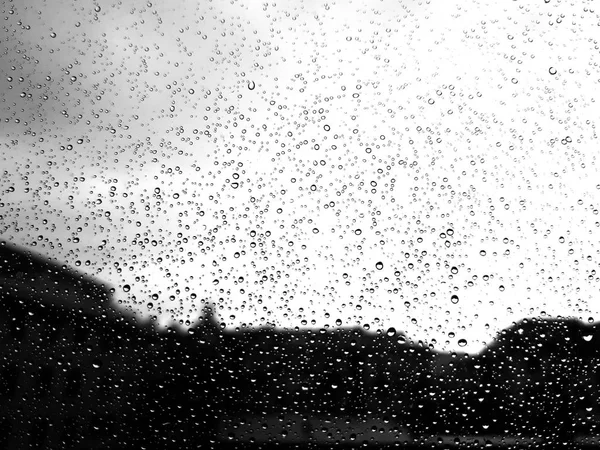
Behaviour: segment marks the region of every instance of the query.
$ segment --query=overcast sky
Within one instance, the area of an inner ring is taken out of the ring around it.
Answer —
[[[392,328],[442,349],[477,351],[500,330],[527,316],[574,316],[586,321],[598,318],[598,170],[597,166],[598,70],[597,15],[582,4],[572,6],[564,2],[467,2],[439,0],[427,2],[213,2],[58,2],[21,1],[5,4],[0,52],[0,146],[0,238],[34,249],[113,285],[118,307],[146,318],[155,314],[161,323],[196,321],[204,300],[217,302],[219,319],[229,327],[271,325],[291,328],[368,325],[371,331]]]

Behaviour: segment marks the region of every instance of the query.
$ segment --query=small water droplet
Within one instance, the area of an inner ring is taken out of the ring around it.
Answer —
[[[248,84],[248,89],[250,90],[254,90],[255,88],[255,82],[253,81],[249,81]]]
[[[52,38],[56,38],[57,36],[58,35],[54,32],[52,32],[51,34],[50,32],[50,37]]]
[[[457,304],[459,301],[459,297],[456,295],[452,295],[451,297],[451,301],[453,304]]]
[[[93,368],[98,369],[102,367],[102,361],[99,359],[94,359],[92,363]]]
[[[551,75],[555,75],[557,73],[557,69],[553,67],[551,67],[549,68],[549,72]]]
[[[376,265],[377,270],[382,270],[383,268],[383,263],[381,262],[377,262]]]

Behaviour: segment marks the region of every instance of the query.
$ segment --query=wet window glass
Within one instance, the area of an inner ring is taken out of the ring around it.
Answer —
[[[0,448],[295,448],[368,447],[448,448],[595,447],[600,442],[598,292],[600,179],[596,162],[599,76],[598,12],[591,1],[290,1],[6,1],[0,8],[0,303]]]

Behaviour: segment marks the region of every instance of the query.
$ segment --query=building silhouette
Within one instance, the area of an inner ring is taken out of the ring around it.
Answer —
[[[100,283],[23,249],[2,242],[0,246],[0,301],[4,310],[0,320],[0,449],[38,448],[169,448],[169,436],[176,435],[182,440],[189,423],[177,423],[177,407],[190,406],[202,391],[205,375],[198,376],[187,362],[194,355],[196,362],[203,352],[201,343],[195,351],[185,345],[185,339],[173,329],[162,335],[147,326],[138,326],[129,318],[123,317],[110,307],[110,290]],[[176,395],[184,385],[183,380],[199,380],[192,396]],[[175,425],[165,426],[167,416]]]
[[[206,300],[194,327],[184,332],[168,328],[164,333],[119,314],[111,307],[110,288],[80,273],[10,244],[0,242],[0,301],[4,309],[0,322],[0,448],[12,449],[29,448],[236,448],[241,445],[265,448],[281,444],[329,446],[399,445],[411,448],[447,445],[444,439],[471,436],[488,443],[515,436],[525,442],[575,443],[578,437],[600,435],[599,327],[570,319],[525,319],[504,330],[486,350],[476,355],[437,352],[420,342],[407,341],[405,337],[386,333],[367,333],[362,329],[276,330],[272,328],[225,330],[217,320],[216,305]]]

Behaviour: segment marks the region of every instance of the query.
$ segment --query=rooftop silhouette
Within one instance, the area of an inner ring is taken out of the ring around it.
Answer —
[[[292,446],[404,446],[408,448],[489,445],[496,447],[566,442],[571,446],[597,441],[600,431],[598,326],[568,318],[527,318],[502,331],[487,349],[476,355],[440,352],[397,333],[367,333],[362,328],[279,331],[272,328],[224,330],[215,317],[215,305],[206,302],[194,327],[183,333],[175,328],[160,332],[110,310],[110,289],[100,282],[7,243],[0,245],[0,299],[7,313],[0,318],[0,400],[5,406],[0,414],[1,448],[14,449],[26,445],[41,448],[202,448]]]

